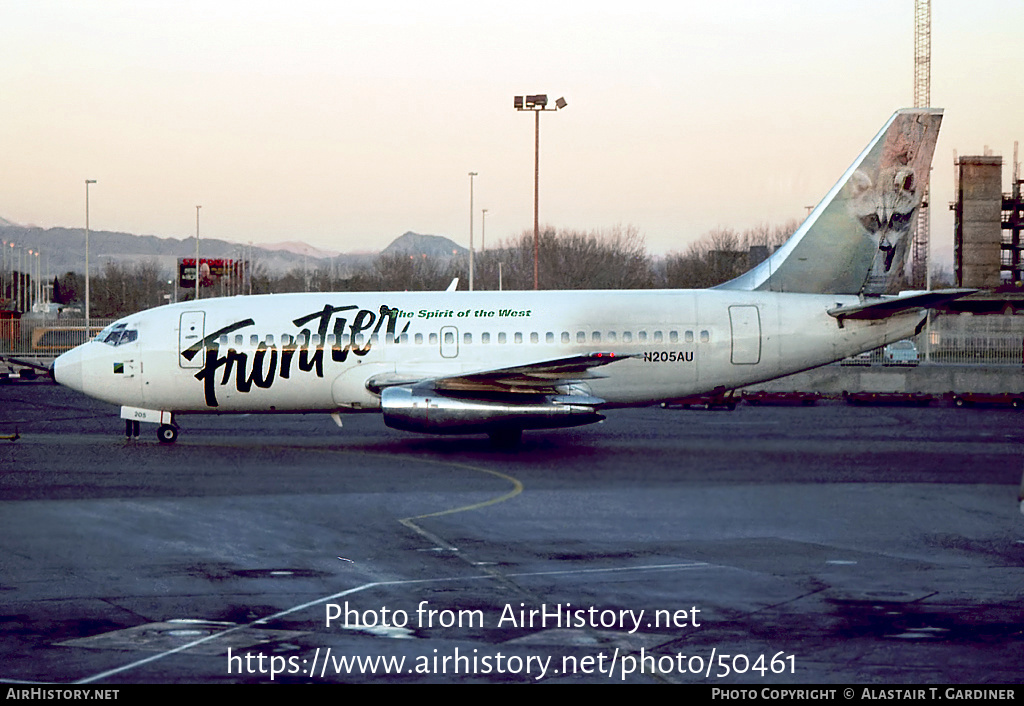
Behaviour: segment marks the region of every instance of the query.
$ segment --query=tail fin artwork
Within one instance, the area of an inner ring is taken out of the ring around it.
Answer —
[[[942,117],[941,109],[915,108],[897,111],[788,241],[756,268],[718,287],[724,289],[863,295],[878,295],[888,291],[903,271],[917,219],[916,215],[926,191],[931,162]]]

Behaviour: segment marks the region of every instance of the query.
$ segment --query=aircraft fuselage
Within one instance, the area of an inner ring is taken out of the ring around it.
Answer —
[[[855,296],[714,290],[370,293],[308,293],[210,299],[170,305],[124,317],[121,329],[138,333],[117,345],[96,340],[60,358],[54,371],[59,381],[117,405],[187,413],[335,411],[371,411],[380,409],[379,390],[366,386],[372,378],[421,380],[527,364],[571,355],[601,352],[630,358],[605,366],[572,384],[573,391],[601,398],[603,408],[645,405],[722,388],[732,389],[818,366],[912,335],[925,314],[921,309],[876,321],[847,321],[842,327],[826,310],[859,301]]]

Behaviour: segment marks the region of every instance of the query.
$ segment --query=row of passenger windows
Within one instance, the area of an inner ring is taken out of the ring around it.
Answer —
[[[691,330],[681,332],[674,330],[666,332],[659,330],[651,332],[641,330],[636,332],[628,331],[576,331],[574,335],[564,330],[557,337],[560,344],[570,344],[574,339],[577,344],[609,342],[636,343],[677,343],[710,342],[712,336],[708,330],[701,330],[698,334]],[[318,334],[313,334],[307,343],[305,335],[292,336],[285,334],[279,337],[282,346],[311,346],[364,345],[368,338],[362,334],[356,334],[354,342],[348,333],[338,337],[330,333],[323,342]],[[494,342],[499,345],[510,343],[521,344],[528,340],[533,344],[541,343],[541,334],[537,332],[492,333],[484,332],[479,335],[479,343],[486,345]],[[388,343],[423,345],[421,344],[438,345],[440,333],[430,333],[402,334],[396,337],[387,334]],[[223,335],[218,339],[221,346],[244,346],[246,337],[242,335],[235,335],[232,342],[228,335]],[[269,334],[262,339],[257,335],[249,335],[249,346],[256,347],[262,342],[269,346],[275,345],[275,337]],[[456,344],[456,331],[443,331],[445,345]],[[462,344],[474,344],[474,334],[465,331],[462,335]],[[543,335],[545,344],[555,344],[556,336],[555,332],[547,332]],[[378,344],[379,334],[373,334],[368,337],[370,344]]]

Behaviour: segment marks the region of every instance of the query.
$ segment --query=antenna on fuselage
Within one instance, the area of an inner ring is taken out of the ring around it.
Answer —
[[[459,279],[458,277],[455,277],[445,291],[447,292],[451,292],[456,290],[458,285]]]

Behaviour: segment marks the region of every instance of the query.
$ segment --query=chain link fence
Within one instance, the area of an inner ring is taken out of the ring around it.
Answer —
[[[1010,365],[1021,366],[1024,361],[1024,316],[1006,315],[978,315],[962,314],[934,316],[926,329],[914,339],[918,349],[921,363],[933,363],[975,365]]]
[[[87,329],[85,319],[39,319],[26,317],[21,319],[8,318],[0,319],[0,355],[36,360],[50,360],[84,342],[98,333],[114,320],[92,318]]]

